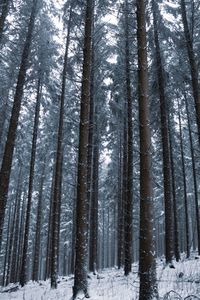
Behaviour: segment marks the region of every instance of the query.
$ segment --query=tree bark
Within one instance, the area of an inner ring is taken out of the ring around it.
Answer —
[[[118,229],[117,248],[117,261],[118,269],[120,269],[122,265],[122,261],[123,245],[123,225],[124,221],[123,212],[122,190],[122,149],[121,136],[121,132],[120,135],[119,140],[119,144],[118,153],[119,151],[118,158]]]
[[[181,116],[180,105],[178,105],[178,112],[179,126],[180,144],[181,157],[182,175],[183,179],[184,197],[184,201],[185,219],[185,227],[186,245],[186,254],[188,259],[190,256],[190,247],[189,242],[190,244],[189,229],[189,222],[188,209],[187,190],[186,176],[185,167],[185,158],[183,146],[183,137],[181,120]]]
[[[59,247],[59,233],[60,215],[61,197],[62,175],[62,167],[63,145],[63,134],[64,112],[65,94],[66,84],[66,80],[68,61],[68,55],[70,39],[71,23],[72,9],[72,5],[71,3],[68,24],[68,31],[66,41],[65,53],[63,69],[62,78],[62,88],[60,100],[60,107],[59,124],[57,142],[57,146],[55,172],[54,193],[53,197],[52,210],[53,213],[52,218],[52,243],[51,247],[52,251],[51,256],[51,288],[57,288],[58,265]]]
[[[154,253],[153,220],[153,200],[152,181],[151,158],[151,145],[150,118],[148,94],[148,73],[147,50],[146,32],[145,7],[145,1],[141,0],[137,0],[137,30],[138,52],[138,68],[139,100],[139,109],[140,143],[140,235],[139,258],[139,269],[140,283],[139,300],[148,300],[158,298],[156,278],[156,269]]]
[[[158,83],[159,95],[160,101],[161,123],[162,146],[163,156],[163,164],[164,186],[164,193],[165,215],[165,249],[166,263],[171,263],[173,258],[173,215],[171,193],[171,178],[170,161],[169,138],[169,133],[167,115],[166,99],[164,83],[163,66],[161,56],[159,38],[158,34],[157,15],[158,9],[157,5],[155,1],[153,1],[153,15],[154,35],[154,39],[156,54],[157,77]]]
[[[91,61],[91,38],[92,30],[93,8],[93,0],[87,0],[86,3],[85,30],[84,42],[83,57],[83,73],[82,78],[81,101],[80,121],[79,134],[79,144],[78,167],[77,190],[77,199],[76,230],[76,246],[75,269],[75,277],[73,291],[73,299],[76,299],[79,292],[83,292],[85,295],[85,297],[88,297],[87,276],[87,263],[88,251],[87,230],[88,226],[87,221],[88,212],[87,211],[88,207],[87,194],[87,159],[89,120],[90,96],[90,83]]]
[[[125,61],[126,91],[127,113],[127,120],[128,118],[127,127],[127,192],[126,199],[124,207],[124,273],[126,277],[131,272],[132,260],[132,225],[133,203],[132,205],[133,197],[133,136],[132,113],[132,101],[131,90],[130,67],[130,61],[129,38],[129,20],[128,13],[129,9],[128,4],[128,0],[125,0],[125,40],[126,38],[125,45]]]
[[[176,260],[177,261],[181,260],[180,259],[180,255],[179,240],[179,233],[178,218],[177,214],[178,210],[177,206],[176,189],[175,173],[174,160],[173,150],[172,135],[171,130],[172,124],[170,124],[170,116],[169,118],[169,135],[170,151],[170,155],[171,171],[172,189],[173,200],[173,204],[174,222],[174,252]]]
[[[94,136],[93,157],[93,168],[92,189],[91,200],[91,204],[90,231],[90,253],[89,266],[89,270],[95,274],[98,269],[98,194],[99,172],[99,143],[97,117],[97,111],[95,111],[95,131]]]
[[[45,280],[49,278],[51,275],[51,251],[52,242],[51,244],[52,236],[52,221],[53,213],[52,209],[53,199],[54,183],[55,175],[55,166],[53,172],[52,176],[51,189],[50,204],[48,220],[48,230],[47,237],[46,254],[45,271]]]
[[[0,247],[1,249],[2,236],[4,220],[5,212],[7,201],[9,185],[12,163],[14,149],[17,129],[19,116],[20,112],[22,98],[26,75],[26,73],[28,66],[28,60],[33,32],[36,15],[37,7],[37,0],[33,0],[31,14],[29,22],[28,29],[21,60],[20,68],[18,76],[17,83],[12,111],[10,121],[6,143],[4,152],[0,174]]]

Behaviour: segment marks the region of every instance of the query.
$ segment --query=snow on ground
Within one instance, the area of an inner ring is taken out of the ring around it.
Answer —
[[[184,259],[179,263],[174,263],[175,269],[166,267],[162,261],[158,261],[157,265],[157,275],[160,299],[164,299],[164,295],[169,293],[169,297],[165,297],[165,299],[183,299],[190,295],[197,296],[192,298],[186,298],[189,300],[196,299],[200,299],[200,258],[198,259],[194,259],[188,260]],[[88,280],[89,284],[89,293],[92,300],[138,300],[139,280],[137,273],[138,266],[134,263],[133,268],[133,272],[128,277],[124,277],[122,270],[113,269],[105,270],[99,273],[98,277],[91,274]],[[38,283],[30,282],[24,287],[15,292],[7,293],[0,293],[0,300],[70,300],[72,294],[73,278],[71,277],[61,277],[57,290],[50,290],[50,281],[44,282],[45,281]],[[83,296],[79,299],[86,299]],[[179,294],[182,297],[178,297]]]

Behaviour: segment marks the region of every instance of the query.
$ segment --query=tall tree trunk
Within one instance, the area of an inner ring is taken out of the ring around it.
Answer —
[[[28,253],[28,245],[30,226],[31,209],[32,205],[33,181],[34,183],[35,160],[37,144],[37,140],[39,121],[40,105],[41,89],[41,87],[42,89],[40,77],[38,80],[37,91],[37,97],[35,110],[34,123],[32,141],[32,146],[30,164],[29,179],[28,196],[27,207],[25,225],[24,241],[22,258],[22,262],[20,278],[20,283],[23,287],[24,286],[27,280],[27,275]]]
[[[184,201],[185,219],[185,227],[186,245],[186,254],[188,259],[190,255],[190,247],[189,242],[190,244],[189,231],[189,222],[188,209],[187,190],[186,176],[185,167],[185,159],[183,145],[183,137],[181,120],[181,116],[180,105],[178,105],[178,113],[179,125],[180,143],[181,158],[182,172],[183,181],[184,195]]]
[[[93,270],[93,255],[91,246],[93,237],[93,224],[92,226],[93,220],[93,213],[92,215],[93,207],[93,201],[92,197],[93,193],[93,185],[94,165],[93,166],[94,159],[93,154],[94,156],[94,133],[95,135],[94,128],[95,124],[94,123],[94,77],[95,73],[94,64],[94,41],[92,41],[91,60],[91,65],[90,86],[90,114],[89,127],[88,146],[87,167],[87,189],[88,211],[88,228],[89,250],[89,271],[91,272],[95,272],[95,270]],[[92,23],[93,28],[94,30],[94,19]]]
[[[193,95],[195,103],[196,115],[196,120],[198,129],[198,133],[199,143],[200,145],[200,97],[198,79],[198,75],[197,64],[195,60],[195,56],[193,47],[192,36],[190,32],[190,31],[187,18],[186,7],[185,0],[181,0],[181,11],[183,24],[184,28],[184,32],[189,61],[192,83],[192,87]]]
[[[99,172],[99,143],[98,130],[98,126],[97,121],[98,123],[97,114],[97,109],[95,112],[95,131],[94,136],[93,157],[93,171],[92,186],[91,203],[91,207],[90,228],[90,253],[89,266],[89,270],[95,274],[98,269],[98,260],[97,262],[98,256],[98,194]]]
[[[127,104],[125,100],[124,104],[123,127],[123,158],[122,165],[123,163],[122,170],[122,198],[123,216],[123,227],[122,231],[123,247],[122,259],[122,263],[124,266],[125,250],[125,222],[126,224],[125,215],[125,209],[127,201],[127,175],[128,165],[127,167],[128,159],[127,161],[128,155],[128,148],[127,146],[128,142],[127,137],[128,139],[127,128]]]
[[[52,242],[51,244],[52,236],[52,222],[53,212],[52,208],[53,200],[54,184],[55,176],[55,166],[53,172],[52,176],[51,189],[50,204],[48,220],[48,230],[47,237],[46,254],[45,271],[45,277],[44,275],[45,280],[49,278],[51,275],[51,251]]]
[[[154,35],[154,39],[156,54],[157,77],[158,83],[159,95],[160,101],[161,123],[162,146],[163,154],[163,164],[164,186],[164,193],[165,215],[165,249],[166,263],[171,263],[173,256],[173,215],[171,195],[171,178],[170,161],[169,138],[169,133],[167,116],[167,112],[165,90],[164,83],[163,66],[161,58],[160,46],[159,41],[157,20],[158,6],[155,0],[153,2],[153,13]]]
[[[174,160],[173,150],[172,135],[171,130],[172,124],[170,124],[170,116],[169,118],[169,135],[170,151],[170,155],[171,171],[172,189],[173,200],[173,204],[174,222],[174,252],[176,260],[177,261],[181,260],[180,259],[179,238],[179,233],[178,218],[177,214],[178,210],[177,204],[176,191],[175,173]]]
[[[32,9],[30,18],[28,26],[28,30],[24,47],[22,55],[20,67],[17,82],[16,89],[9,127],[7,137],[3,158],[2,163],[0,174],[0,247],[1,249],[2,235],[3,227],[5,212],[7,201],[9,185],[12,163],[14,149],[17,129],[18,122],[21,105],[22,98],[28,64],[28,60],[33,32],[36,15],[37,7],[37,0],[33,0]]]
[[[139,267],[140,285],[139,300],[148,300],[158,298],[156,278],[156,269],[154,253],[153,222],[153,200],[152,181],[151,158],[151,143],[150,120],[148,93],[148,73],[147,50],[146,31],[145,8],[145,1],[141,0],[137,0],[137,30],[138,52],[138,59],[139,107],[140,141],[140,236],[139,259]]]
[[[75,219],[76,221],[76,190],[77,176],[75,175],[74,195],[73,200],[73,206],[72,227],[71,245],[71,255],[70,270],[70,274],[74,274],[75,255],[75,236],[76,228],[76,224]]]
[[[43,163],[43,168],[41,177],[40,182],[40,186],[38,198],[37,214],[36,225],[35,241],[34,250],[33,265],[32,276],[32,280],[34,281],[38,281],[39,273],[39,263],[40,253],[41,235],[41,230],[42,214],[43,210],[42,205],[43,194],[43,190],[45,175],[45,170],[46,162]]]
[[[88,297],[87,276],[87,259],[88,255],[87,236],[87,227],[88,229],[87,218],[88,213],[87,211],[88,207],[87,194],[87,156],[88,134],[89,117],[90,99],[90,87],[91,51],[91,38],[92,30],[93,8],[93,0],[87,0],[86,3],[85,30],[84,42],[83,57],[83,71],[82,78],[81,101],[80,121],[79,136],[79,144],[78,167],[77,190],[77,199],[76,230],[76,246],[75,269],[75,277],[73,291],[73,299],[76,299],[79,292],[83,292],[85,295],[85,297]]]
[[[66,41],[65,53],[63,69],[62,78],[62,88],[60,100],[60,107],[59,124],[57,142],[57,147],[55,167],[55,172],[54,193],[52,207],[52,213],[53,211],[52,220],[52,243],[51,247],[52,251],[51,256],[51,288],[57,288],[58,265],[59,247],[59,235],[60,213],[61,197],[62,175],[62,167],[63,145],[63,134],[64,112],[65,94],[66,84],[66,80],[68,61],[68,55],[70,39],[71,24],[72,8],[72,4],[71,4],[69,17],[68,24],[68,31]]]
[[[196,218],[197,236],[198,249],[198,253],[200,256],[200,220],[199,209],[198,202],[199,204],[198,198],[198,194],[197,177],[195,163],[195,158],[194,151],[192,134],[190,117],[189,116],[189,112],[188,103],[186,95],[185,96],[185,100],[187,117],[188,127],[189,136],[190,144],[191,157],[192,161],[193,178],[194,190],[195,208]]]
[[[0,45],[2,40],[3,34],[5,23],[5,21],[9,11],[10,0],[2,0],[2,2],[0,4],[1,13],[0,18]]]
[[[129,25],[128,10],[129,12],[128,0],[125,0],[125,40],[126,38],[125,45],[125,60],[126,92],[127,112],[128,116],[127,129],[127,192],[126,199],[124,207],[124,272],[126,277],[131,271],[132,259],[132,225],[133,203],[132,205],[133,197],[133,136],[132,113],[132,100],[131,93],[130,70],[130,61],[129,38]]]
[[[123,245],[123,225],[124,221],[123,210],[122,191],[122,147],[121,138],[121,134],[120,132],[119,143],[119,148],[118,153],[119,151],[118,160],[118,229],[117,248],[117,261],[118,269],[120,269],[122,265],[122,261]]]

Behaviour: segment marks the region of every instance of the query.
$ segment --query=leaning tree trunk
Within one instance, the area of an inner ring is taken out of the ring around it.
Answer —
[[[61,194],[62,178],[62,168],[63,146],[63,135],[64,113],[65,94],[66,84],[66,80],[68,61],[68,55],[70,39],[71,23],[72,9],[72,5],[71,3],[68,25],[68,31],[66,41],[65,53],[63,69],[62,78],[62,88],[60,100],[60,107],[59,124],[57,142],[57,147],[55,167],[55,173],[54,190],[52,208],[52,240],[51,251],[52,249],[51,258],[51,288],[57,288],[58,265],[59,245],[59,239],[60,217]]]
[[[33,186],[35,166],[35,160],[37,144],[37,140],[39,121],[40,106],[41,88],[41,84],[40,77],[38,81],[37,92],[37,97],[35,111],[34,123],[32,141],[32,146],[30,164],[29,180],[28,195],[27,206],[26,215],[25,226],[24,241],[22,259],[22,263],[20,275],[20,283],[23,287],[24,286],[27,280],[27,275],[28,253],[28,243],[29,239],[30,223],[31,214],[32,200]]]
[[[154,253],[153,223],[153,198],[151,164],[151,143],[150,120],[148,93],[148,73],[147,50],[146,31],[145,8],[145,1],[141,0],[137,0],[137,30],[138,52],[138,77],[139,89],[139,115],[140,137],[140,236],[139,259],[139,267],[140,285],[139,300],[148,300],[158,298],[156,278],[156,269]]]
[[[153,17],[154,33],[154,37],[156,61],[156,66],[159,94],[160,101],[161,123],[162,146],[163,154],[163,164],[164,186],[164,193],[165,215],[165,249],[166,263],[171,263],[173,258],[173,213],[172,209],[171,188],[170,151],[169,146],[169,133],[167,115],[166,99],[164,83],[163,66],[161,58],[160,46],[158,33],[157,16],[158,8],[155,0],[153,2]]]
[[[18,122],[20,111],[24,85],[25,83],[26,73],[28,66],[28,60],[32,38],[34,26],[36,15],[37,0],[33,0],[32,10],[28,26],[28,30],[24,47],[22,55],[20,67],[17,82],[16,89],[9,127],[7,137],[3,158],[2,163],[0,174],[0,247],[1,249],[2,236],[4,220],[5,212],[7,201],[9,185],[12,163],[14,149]]]
[[[77,207],[76,220],[76,246],[75,269],[75,277],[73,291],[73,299],[76,299],[79,292],[83,292],[87,298],[88,297],[87,274],[87,264],[88,250],[87,231],[88,227],[87,220],[88,213],[87,211],[88,207],[87,194],[87,155],[89,114],[90,102],[90,84],[91,54],[91,43],[93,8],[93,0],[87,0],[86,3],[85,30],[84,42],[83,57],[83,71],[82,78],[81,101],[80,121],[79,136],[79,144],[78,167],[77,190],[77,202],[76,209]]]
[[[198,73],[197,64],[195,60],[195,56],[193,46],[192,35],[191,35],[188,23],[187,17],[185,0],[181,0],[181,11],[183,24],[184,28],[184,32],[187,50],[190,67],[191,76],[192,82],[192,88],[195,105],[196,113],[196,120],[198,129],[198,133],[199,143],[200,145],[200,97],[198,79]]]
[[[127,181],[126,200],[124,204],[124,273],[126,277],[131,272],[132,258],[132,225],[133,203],[132,205],[133,197],[133,136],[132,113],[132,103],[131,90],[130,67],[130,61],[129,38],[129,27],[128,8],[129,10],[128,4],[128,0],[125,0],[125,40],[126,38],[125,45],[125,63],[126,91],[127,113],[128,120],[127,125]]]

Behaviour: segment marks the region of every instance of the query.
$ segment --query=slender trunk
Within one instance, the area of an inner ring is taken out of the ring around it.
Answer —
[[[38,81],[37,92],[37,97],[35,111],[34,123],[32,141],[32,146],[30,164],[29,180],[28,195],[27,207],[25,225],[24,242],[23,249],[22,262],[20,278],[20,283],[23,287],[27,281],[27,275],[28,253],[28,245],[30,226],[31,210],[32,204],[33,182],[34,182],[35,160],[37,144],[37,140],[39,121],[40,106],[41,88],[41,84],[40,77]]]
[[[93,148],[94,124],[94,48],[93,44],[92,46],[92,57],[91,62],[92,60],[91,67],[91,77],[90,96],[90,114],[89,127],[88,146],[87,168],[87,189],[88,205],[89,205],[88,209],[88,213],[89,213],[90,207],[91,198],[92,188],[92,170],[93,152]],[[88,217],[88,224],[90,223],[89,216]]]
[[[95,111],[95,132],[94,137],[93,158],[93,172],[92,185],[91,204],[91,208],[90,229],[90,255],[89,266],[89,270],[95,274],[98,269],[97,261],[98,255],[98,202],[98,194],[99,172],[99,145],[98,128],[97,121],[98,123],[97,115],[97,111]]]
[[[74,192],[73,207],[73,223],[72,228],[71,245],[71,258],[70,273],[73,274],[74,274],[75,255],[75,240],[76,224],[75,222],[76,218],[76,188]]]
[[[128,164],[127,157],[128,157],[127,150],[128,152],[127,143],[128,143],[127,138],[128,137],[127,130],[127,104],[125,100],[124,107],[124,114],[123,127],[124,125],[123,132],[123,164],[122,169],[123,167],[122,174],[122,197],[123,215],[123,238],[123,248],[122,259],[122,263],[124,266],[125,250],[125,227],[126,219],[125,221],[126,214],[125,210],[127,201],[127,168],[128,170],[127,162]]]
[[[24,47],[22,55],[20,67],[17,82],[16,89],[12,111],[10,121],[6,143],[4,152],[0,174],[0,249],[1,247],[2,235],[3,227],[5,212],[7,201],[9,185],[12,163],[14,149],[17,129],[19,116],[20,112],[22,98],[26,75],[26,73],[28,66],[28,60],[30,49],[36,14],[37,8],[37,0],[33,0],[32,9],[28,27],[28,30]]]
[[[52,207],[53,214],[52,217],[52,244],[51,249],[52,247],[51,260],[51,288],[57,288],[58,265],[59,247],[59,234],[60,214],[61,196],[62,174],[62,167],[63,145],[63,132],[64,114],[65,94],[66,84],[66,80],[68,61],[68,55],[70,39],[71,23],[72,9],[72,5],[71,3],[68,25],[68,31],[66,41],[65,53],[63,69],[62,78],[62,88],[60,100],[60,107],[59,124],[57,142],[57,147],[55,167],[55,172],[54,193]]]
[[[139,267],[140,285],[139,300],[148,300],[158,298],[156,278],[156,269],[154,253],[153,220],[153,198],[152,181],[151,158],[151,144],[150,119],[148,92],[148,74],[147,51],[146,31],[145,8],[145,1],[141,0],[137,0],[137,30],[138,52],[138,67],[139,99],[139,109],[140,143],[140,232]]]
[[[200,144],[200,98],[198,80],[198,75],[197,64],[195,60],[195,56],[193,46],[192,36],[190,32],[187,17],[185,0],[181,0],[181,11],[183,24],[184,28],[184,32],[187,50],[190,67],[191,76],[192,82],[192,88],[195,105],[196,113],[196,119],[198,130],[198,134],[199,142]]]
[[[198,252],[199,256],[200,254],[200,220],[199,209],[198,202],[199,204],[198,198],[198,194],[197,177],[195,163],[195,158],[194,151],[192,134],[190,117],[189,116],[189,112],[188,103],[186,95],[185,96],[186,111],[187,115],[188,129],[189,134],[190,146],[192,162],[193,178],[194,190],[195,208],[196,218],[197,234]]]
[[[177,213],[178,209],[177,204],[176,191],[175,172],[174,162],[173,147],[172,140],[172,136],[170,128],[171,128],[171,124],[169,124],[169,135],[170,151],[170,155],[171,171],[172,189],[173,200],[173,204],[174,222],[174,252],[176,260],[177,261],[181,260],[180,259],[179,238],[179,233],[178,218]]]
[[[181,117],[180,106],[179,104],[178,113],[179,125],[180,143],[181,156],[182,174],[183,178],[184,196],[184,200],[185,218],[185,227],[186,245],[186,250],[187,258],[191,257],[190,256],[190,247],[189,242],[190,244],[189,233],[189,222],[188,209],[187,190],[186,176],[185,167],[185,159],[183,145],[183,135],[182,130]]]
[[[90,94],[90,83],[91,61],[91,40],[92,30],[93,8],[93,0],[87,0],[86,3],[85,30],[84,42],[83,59],[83,70],[82,79],[81,100],[80,122],[79,135],[79,146],[78,167],[77,190],[77,199],[76,228],[76,246],[75,269],[75,277],[73,291],[73,299],[76,299],[79,292],[83,292],[85,295],[85,297],[88,297],[87,274],[87,259],[88,255],[87,236],[87,230],[88,226],[87,221],[88,212],[87,211],[88,207],[87,194],[87,153],[89,122]]]
[[[49,278],[51,275],[51,250],[52,242],[51,244],[52,236],[52,219],[53,213],[52,209],[53,197],[54,186],[55,172],[55,168],[54,168],[52,176],[51,188],[50,205],[48,221],[48,230],[47,237],[46,254],[45,272],[45,280]]]
[[[129,38],[129,26],[128,9],[129,9],[127,0],[125,2],[125,36],[126,40],[125,45],[125,56],[126,54],[125,60],[126,92],[127,112],[128,116],[127,133],[127,190],[126,201],[124,207],[124,266],[124,272],[126,277],[131,271],[132,259],[132,223],[133,203],[132,205],[133,197],[133,136],[132,113],[132,102],[131,91],[130,68],[130,61]]]
[[[39,263],[40,253],[41,235],[41,231],[42,213],[43,209],[42,204],[43,194],[43,190],[45,175],[45,168],[46,162],[44,162],[42,174],[40,181],[40,186],[38,200],[36,226],[35,240],[34,251],[33,263],[32,278],[33,281],[38,281],[39,277]]]
[[[122,154],[121,139],[121,135],[120,133],[119,143],[118,170],[118,230],[117,249],[117,261],[118,269],[120,269],[122,265],[122,261],[123,243],[123,225],[124,221],[123,212],[122,191],[122,180],[121,176],[122,170]]]
[[[164,193],[165,215],[165,249],[166,263],[171,263],[173,258],[173,215],[171,195],[171,177],[170,162],[169,139],[169,133],[167,116],[167,112],[165,90],[164,83],[163,66],[161,58],[160,46],[159,41],[157,20],[157,16],[158,8],[155,0],[153,2],[153,13],[154,35],[154,39],[156,54],[157,75],[159,94],[160,101],[161,123],[162,146],[163,154],[163,164],[164,186]]]

